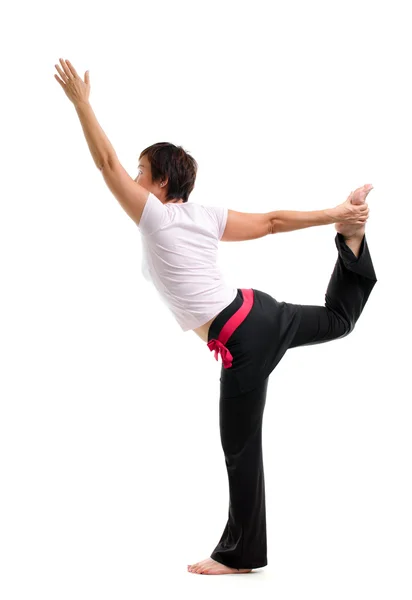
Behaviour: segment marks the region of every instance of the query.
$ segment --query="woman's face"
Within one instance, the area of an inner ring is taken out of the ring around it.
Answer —
[[[155,187],[152,182],[151,167],[149,162],[146,156],[140,157],[138,168],[138,175],[135,180],[140,185],[146,189],[150,192],[155,193],[154,188]],[[161,190],[160,184],[156,184]]]
[[[167,182],[152,183],[151,167],[150,163],[146,156],[144,156],[139,159],[138,171],[138,175],[134,181],[156,196],[162,203],[165,203],[166,190],[167,186]],[[174,203],[183,203],[183,200],[180,200]],[[161,183],[165,184],[161,186]]]

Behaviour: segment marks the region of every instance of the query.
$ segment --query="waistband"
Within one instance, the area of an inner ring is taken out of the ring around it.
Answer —
[[[212,324],[209,331],[209,336],[216,335],[216,331],[220,331],[217,337],[214,337],[208,341],[207,345],[211,351],[215,351],[215,358],[217,361],[219,352],[222,358],[223,368],[230,368],[232,365],[233,357],[228,349],[225,345],[233,333],[246,318],[252,308],[254,301],[254,293],[253,289],[238,289],[238,294],[230,305],[221,311]],[[237,308],[236,312],[229,317],[229,316],[241,301],[241,306]]]

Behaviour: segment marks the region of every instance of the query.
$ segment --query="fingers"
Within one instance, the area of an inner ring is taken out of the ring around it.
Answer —
[[[61,58],[59,59],[62,66],[67,77],[70,78],[71,74],[72,75],[69,69],[64,60],[64,59]]]
[[[67,77],[60,68],[59,65],[56,64],[55,66],[59,73],[63,81],[66,82],[67,78]]]
[[[368,214],[369,212],[369,208],[367,204],[364,204],[360,205],[352,205],[354,209],[354,213],[359,216],[360,215],[362,215],[363,216]]]
[[[362,222],[366,222],[369,217],[369,208],[367,204],[365,205],[361,205],[359,206],[357,211],[356,212],[356,217],[360,223]]]
[[[68,66],[69,69],[75,77],[79,77],[75,69],[72,64],[71,64],[69,60],[66,60],[66,62]]]

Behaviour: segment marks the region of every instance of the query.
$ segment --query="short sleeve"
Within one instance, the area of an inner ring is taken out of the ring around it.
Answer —
[[[210,216],[214,225],[215,225],[217,238],[219,240],[221,240],[226,226],[228,215],[228,208],[224,207],[210,206],[205,206],[206,211]]]
[[[151,235],[164,226],[168,218],[168,212],[165,206],[154,194],[150,193],[143,210],[138,227],[141,232],[145,235]]]

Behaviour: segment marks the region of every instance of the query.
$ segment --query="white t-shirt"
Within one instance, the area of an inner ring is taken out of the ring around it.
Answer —
[[[176,204],[172,203],[163,204],[154,194],[150,193],[143,211],[138,227],[141,234],[143,252],[142,271],[146,279],[151,280],[160,295],[184,331],[195,329],[213,318],[233,301],[237,294],[237,288],[225,283],[217,263],[218,243],[222,236],[226,225],[228,209],[224,207],[212,207],[189,202]]]

